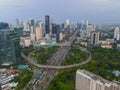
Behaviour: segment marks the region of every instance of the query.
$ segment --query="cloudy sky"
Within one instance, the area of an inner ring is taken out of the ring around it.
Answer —
[[[92,23],[120,23],[120,0],[0,0],[0,21],[5,21],[11,23],[15,22],[15,19],[18,18],[21,20],[26,20],[29,18],[36,18],[42,20],[44,20],[44,16],[46,15],[50,15],[51,19],[55,21],[56,22],[60,23],[66,20],[67,19],[69,19],[74,22],[80,21],[83,19],[87,19]]]

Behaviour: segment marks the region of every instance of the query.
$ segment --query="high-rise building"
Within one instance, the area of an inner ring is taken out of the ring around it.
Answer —
[[[120,40],[120,30],[117,26],[114,31],[114,39],[118,40],[116,41]]]
[[[19,41],[20,41],[19,35],[18,37],[17,33],[14,32],[14,30],[4,29],[6,30],[1,30],[0,33],[0,63],[2,64],[7,63],[11,64],[12,63],[16,63],[20,62],[21,58],[20,49]]]
[[[35,33],[36,41],[40,40],[42,37],[42,31],[40,27],[41,26],[36,26],[35,31]]]
[[[88,25],[89,23],[87,19],[85,24],[86,28],[86,31],[88,31]]]
[[[60,25],[57,25],[57,33],[56,34],[57,38],[56,36],[57,42],[58,44],[60,41]]]
[[[9,24],[4,22],[0,22],[0,30],[4,29],[8,29],[9,28]]]
[[[82,24],[78,22],[77,23],[77,29],[82,29]]]
[[[61,30],[63,30],[65,28],[65,24],[63,22],[61,25]]]
[[[45,17],[45,32],[46,34],[50,34],[50,25],[49,16],[47,14]]]
[[[31,26],[30,29],[30,33],[34,33],[34,31],[35,27],[33,26]]]
[[[16,32],[19,37],[22,37],[23,35],[23,27],[18,27],[14,28],[15,33]]]
[[[103,79],[103,78],[88,71],[84,70],[77,70],[76,75],[76,81],[75,90],[120,90],[120,84],[119,83],[111,82],[107,80]]]
[[[70,28],[70,21],[71,20],[67,19],[65,24],[65,28]]]
[[[92,31],[90,37],[91,38],[90,41],[91,39],[90,44],[93,46],[97,46],[99,43],[99,35],[100,33],[96,31]]]
[[[29,18],[29,24],[30,26],[34,26],[35,24],[35,20],[33,18]]]
[[[28,22],[24,22],[23,25],[24,32],[25,31],[30,31],[30,27]]]
[[[19,27],[20,25],[18,17],[16,20],[16,27]]]
[[[90,37],[90,33],[93,31],[95,31],[95,25],[91,24],[88,24],[86,28],[87,28],[87,37]]]
[[[58,34],[60,31],[60,25],[54,24],[52,24],[52,34]]]
[[[30,33],[30,38],[32,42],[35,41],[35,33]]]
[[[64,33],[60,32],[59,36],[60,42],[63,38],[63,34]]]
[[[45,31],[44,23],[43,22],[39,22],[38,25],[40,28],[40,32],[42,35],[43,37],[45,33]]]
[[[90,37],[90,34],[93,30],[94,32],[96,27],[95,24],[89,24],[89,21],[87,19],[85,25],[86,27],[87,37]]]

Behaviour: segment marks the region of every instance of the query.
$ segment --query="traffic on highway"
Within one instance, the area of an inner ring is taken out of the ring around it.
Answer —
[[[76,31],[69,39],[69,40],[64,43],[64,45],[59,48],[57,52],[53,54],[53,56],[49,59],[47,61],[46,65],[41,65],[35,62],[34,58],[32,58],[30,57],[32,53],[30,53],[28,57],[26,56],[22,53],[21,54],[23,58],[27,60],[27,62],[28,62],[33,65],[36,66],[36,70],[34,72],[36,73],[33,76],[33,77],[24,90],[46,90],[50,83],[54,78],[57,74],[60,68],[61,69],[71,68],[86,64],[87,63],[91,60],[92,57],[91,54],[86,48],[80,47],[79,48],[83,51],[87,52],[89,56],[89,58],[85,61],[81,63],[71,65],[61,66],[62,61],[66,59],[65,58],[67,55],[70,49],[71,44],[72,44],[76,37],[77,29]],[[40,69],[40,70],[38,69],[39,67]],[[31,88],[28,87],[32,86],[31,87]],[[37,72],[35,72],[36,71],[37,69]]]

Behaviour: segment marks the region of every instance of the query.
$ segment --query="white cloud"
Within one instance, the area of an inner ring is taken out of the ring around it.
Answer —
[[[99,2],[108,2],[112,0],[92,0],[90,1]]]
[[[18,6],[23,4],[24,1],[27,1],[25,0],[0,0],[0,7],[15,6],[17,6],[18,4]]]

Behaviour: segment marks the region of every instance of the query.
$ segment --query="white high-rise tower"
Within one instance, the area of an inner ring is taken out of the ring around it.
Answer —
[[[114,39],[119,40],[120,40],[120,31],[118,27],[116,27],[114,31]]]

